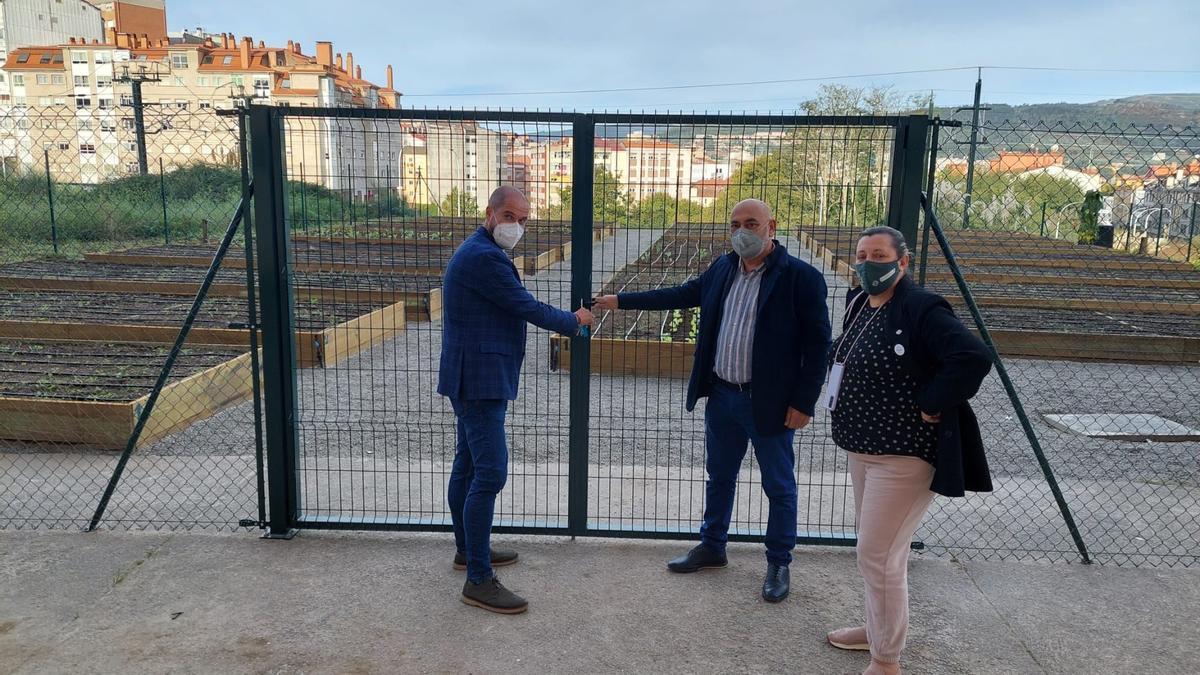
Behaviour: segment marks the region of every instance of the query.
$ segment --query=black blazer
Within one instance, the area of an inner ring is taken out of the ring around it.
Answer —
[[[993,489],[977,419],[968,402],[978,391],[992,364],[992,351],[963,325],[944,298],[920,287],[905,276],[897,285],[892,301],[894,308],[887,316],[886,338],[901,347],[900,361],[917,383],[917,404],[923,412],[942,415],[938,431],[937,456],[931,490],[944,496],[961,497],[966,491],[989,492]],[[859,286],[848,291],[842,332],[868,297]]]
[[[785,247],[775,241],[775,249],[768,257],[757,300],[758,310],[752,349],[752,408],[756,429],[763,435],[783,434],[788,406],[812,416],[824,380],[826,360],[831,334],[827,305],[827,285],[819,271],[788,253]],[[686,407],[693,411],[698,399],[711,393],[717,343],[725,300],[741,262],[735,252],[719,258],[702,274],[677,287],[641,292],[618,294],[619,308],[651,310],[701,307],[700,322]]]

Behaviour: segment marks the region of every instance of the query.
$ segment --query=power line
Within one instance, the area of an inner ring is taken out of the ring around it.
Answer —
[[[756,81],[635,87],[619,88],[510,92],[494,92],[404,94],[407,98],[420,97],[430,98],[445,97],[543,95],[613,93],[677,90],[750,86],[826,81],[833,80],[918,74],[971,70],[977,67],[954,67],[843,75]]]
[[[841,75],[754,81],[613,88],[529,91],[502,91],[459,93],[431,93],[405,94],[405,98],[424,98],[502,96],[564,95],[584,94],[622,93],[772,85],[907,75],[976,70],[981,68],[986,70],[1081,72],[1141,74],[1200,74],[1200,70],[1174,69],[1141,69],[1011,66],[959,66],[952,67]]]

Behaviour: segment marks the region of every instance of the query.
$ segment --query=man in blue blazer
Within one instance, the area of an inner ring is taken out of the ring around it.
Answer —
[[[582,308],[573,313],[554,308],[535,299],[524,287],[505,249],[512,249],[520,239],[531,207],[521,191],[504,185],[490,195],[485,223],[456,250],[446,268],[443,285],[443,330],[438,393],[449,398],[457,419],[457,447],[447,490],[456,541],[455,567],[468,570],[461,601],[495,612],[513,614],[526,610],[527,602],[501,585],[492,567],[515,563],[517,553],[490,549],[490,537],[496,496],[506,483],[508,457],[504,427],[508,401],[516,399],[519,375],[526,348],[526,322],[566,335],[574,335],[594,320],[590,311]]]
[[[820,271],[790,255],[774,237],[777,225],[766,203],[751,198],[737,203],[730,215],[732,252],[718,259],[704,273],[678,287],[597,297],[593,310],[633,309],[655,310],[701,307],[693,369],[687,395],[687,410],[693,410],[699,398],[708,397],[705,413],[707,485],[700,544],[685,555],[667,563],[670,571],[684,573],[727,565],[725,550],[739,470],[749,444],[753,444],[770,506],[765,541],[768,564],[761,596],[769,602],[780,602],[789,594],[791,553],[796,541],[797,497],[793,443],[795,431],[809,425],[825,374],[825,361],[832,334],[826,307],[827,287]]]

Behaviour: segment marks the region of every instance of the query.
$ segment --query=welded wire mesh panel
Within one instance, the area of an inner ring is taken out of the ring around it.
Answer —
[[[376,117],[288,116],[284,129],[294,302],[297,309],[335,300],[365,307],[364,317],[311,338],[297,339],[302,353],[311,353],[311,367],[299,372],[299,473],[302,522],[348,525],[413,526],[450,524],[445,490],[456,450],[456,421],[449,400],[436,393],[442,337],[442,285],[445,268],[457,247],[483,224],[490,193],[502,184],[515,186],[528,196],[532,209],[525,236],[510,254],[528,289],[541,301],[566,309],[570,277],[570,225],[561,214],[560,191],[571,185],[552,149],[570,142],[570,124],[546,121],[522,122]],[[496,524],[520,527],[566,527],[567,380],[550,372],[546,332],[530,325],[519,393],[508,412],[509,479],[496,504]]]
[[[190,338],[164,375],[167,359],[242,195],[238,119],[150,98],[144,110],[145,133],[139,141],[128,101],[79,94],[59,101],[37,99],[0,109],[0,363],[0,527],[86,527],[160,378],[162,387],[100,526],[236,528],[242,518],[258,519],[256,436],[243,232],[240,227],[195,320]]]
[[[758,198],[769,204],[778,223],[778,240],[790,254],[820,270],[829,288],[828,310],[838,317],[850,278],[815,242],[815,236],[832,228],[860,229],[884,222],[888,201],[895,130],[894,119],[873,118],[855,122],[797,124],[766,121],[751,123],[715,118],[703,123],[618,123],[597,125],[595,156],[595,222],[604,237],[595,248],[593,282],[596,294],[616,294],[682,285],[731,251],[729,213],[739,199]],[[620,310],[599,315],[591,346],[593,415],[590,429],[589,522],[597,531],[695,534],[705,504],[705,461],[704,400],[692,414],[685,410],[686,391],[700,320],[699,309],[659,311]],[[820,410],[810,426],[797,434],[798,528],[800,536],[838,542],[854,536],[853,500],[844,455],[830,440],[828,416]],[[749,450],[740,470],[730,535],[759,537],[765,530],[768,507],[753,454]]]
[[[1196,225],[1200,188],[1200,132],[1194,129],[990,122],[984,123],[972,179],[970,208],[966,208],[969,128],[944,129],[936,169],[936,212],[1029,416],[1033,429],[1077,522],[1083,542],[1097,561],[1120,564],[1194,564],[1200,551],[1200,404],[1200,226]],[[1079,555],[1014,410],[994,373],[975,401],[998,490],[993,494],[967,500],[938,500],[921,536],[936,549],[981,557],[1078,559]],[[929,248],[925,284],[950,299],[967,322],[969,317],[944,252],[935,240]]]

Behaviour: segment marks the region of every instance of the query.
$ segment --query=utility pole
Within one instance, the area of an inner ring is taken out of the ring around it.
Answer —
[[[963,229],[969,229],[969,217],[972,198],[975,165],[977,154],[980,110],[990,110],[990,108],[981,108],[980,103],[981,96],[982,68],[980,67],[977,72],[977,81],[975,85],[973,105],[969,108],[959,108],[955,111],[972,110],[972,118],[966,181],[966,191],[962,224]]]
[[[126,65],[121,68],[121,74],[113,80],[118,83],[127,83],[131,85],[134,114],[134,121],[139,171],[139,175],[148,175],[148,169],[144,115],[144,106],[142,94],[142,83],[147,82],[158,82],[162,80],[157,68],[153,71],[142,65],[135,71],[131,71],[130,66]]]

